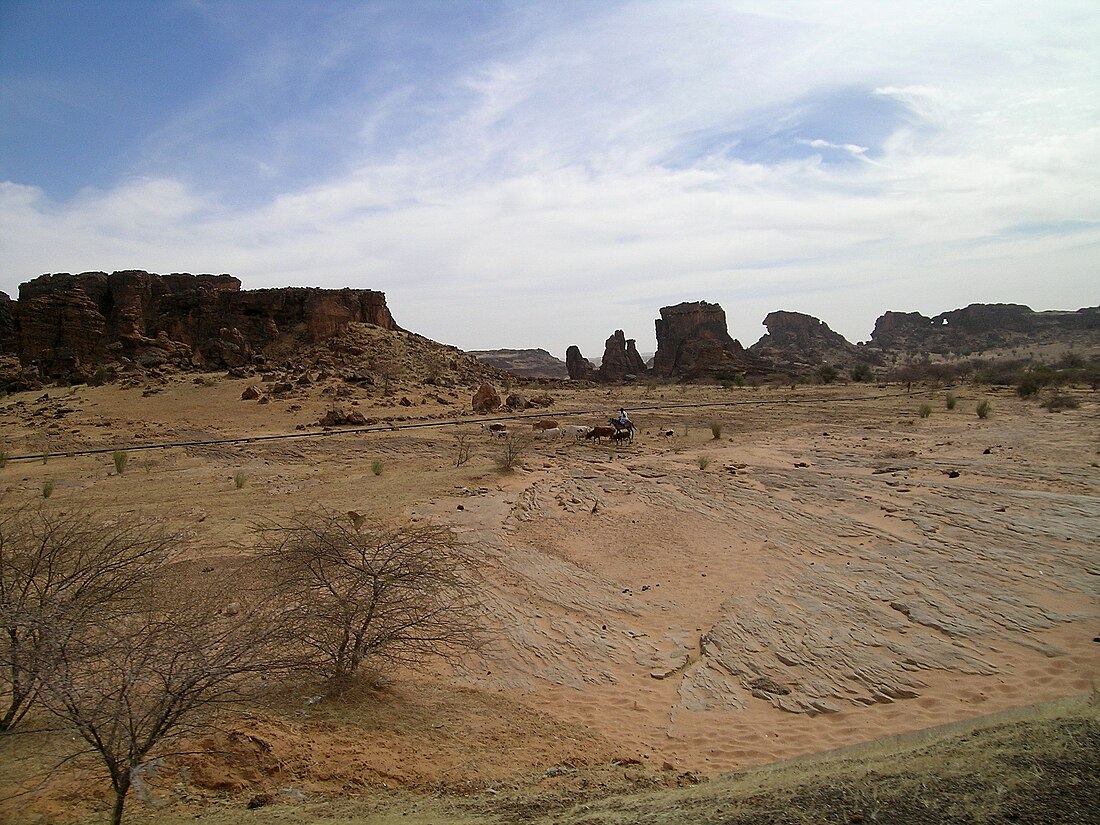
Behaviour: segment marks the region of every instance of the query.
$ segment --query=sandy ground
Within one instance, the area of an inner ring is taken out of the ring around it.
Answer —
[[[133,445],[308,432],[332,402],[319,383],[264,405],[239,400],[247,381],[173,378],[152,394],[113,386],[23,394],[0,400],[0,432],[8,456],[52,452],[48,461],[10,460],[0,475],[6,503],[41,499],[43,483],[54,482],[49,508],[82,504],[164,519],[185,530],[188,555],[211,567],[227,554],[246,552],[257,519],[276,519],[314,503],[389,518],[427,519],[452,525],[481,556],[493,641],[483,656],[452,673],[394,675],[386,689],[306,706],[304,686],[285,686],[269,705],[224,723],[224,738],[206,746],[237,755],[191,762],[195,785],[240,792],[284,785],[320,792],[347,792],[366,786],[482,787],[559,765],[612,762],[714,774],[1089,691],[1100,673],[1100,447],[1097,394],[1080,391],[1081,408],[1056,414],[989,388],[957,387],[958,406],[947,411],[942,389],[861,386],[739,389],[658,387],[550,391],[557,401],[549,414],[566,423],[598,424],[624,403],[640,428],[635,443],[614,447],[570,440],[531,441],[521,468],[506,474],[495,465],[501,446],[470,422],[469,388],[403,387],[390,399],[360,389],[341,403],[396,424],[435,423],[441,426],[265,442],[136,450]],[[69,451],[129,447],[126,471],[117,475],[110,454],[65,457]],[[473,446],[470,461],[455,467],[459,433]],[[993,414],[981,421],[973,411],[979,399],[992,399]]]

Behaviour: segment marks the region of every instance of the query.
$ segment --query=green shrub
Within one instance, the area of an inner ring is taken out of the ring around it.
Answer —
[[[921,419],[927,418],[931,415],[932,409],[931,405],[927,404],[923,404],[919,409],[919,415]]]
[[[127,466],[129,458],[127,451],[123,450],[114,450],[112,454],[113,463],[116,471],[119,475],[123,474]]]
[[[242,470],[237,470],[234,475],[234,483],[236,489],[241,489],[246,485],[248,478],[248,474]]]
[[[723,424],[719,421],[715,420],[710,422],[710,429],[713,439],[717,440],[721,438],[723,430]]]
[[[41,492],[43,498],[46,499],[50,498],[54,489],[55,483],[53,480],[47,480],[42,483]]]
[[[954,410],[957,404],[957,399],[952,393],[947,393],[945,400],[945,405],[948,410]]]
[[[698,461],[698,465],[700,470],[705,470],[709,465],[711,459],[707,456],[699,456]]]
[[[372,473],[376,476],[380,476],[383,471],[383,464],[381,460],[376,459],[371,462],[371,469]]]
[[[0,448],[0,470],[6,466],[9,456],[8,451],[4,448]]]
[[[874,377],[873,372],[869,363],[863,362],[852,369],[850,375],[852,380],[859,383],[865,383],[873,381]]]
[[[981,419],[986,419],[991,411],[992,407],[991,402],[987,400],[983,400],[978,403],[976,410],[977,416]]]

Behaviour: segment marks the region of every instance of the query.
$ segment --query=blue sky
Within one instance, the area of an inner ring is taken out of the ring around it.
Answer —
[[[1070,309],[1100,303],[1100,11],[1095,3],[794,1],[522,2],[518,0],[350,2],[170,0],[0,0],[0,289],[14,295],[20,283],[45,272],[138,268],[161,272],[230,272],[251,289],[285,284],[382,289],[399,324],[464,349],[542,346],[561,357],[570,343],[594,357],[616,327],[650,351],[660,306],[696,299],[721,303],[734,336],[753,344],[769,310],[813,313],[853,341],[867,339],[877,316],[888,309],[934,314],[978,301]]]

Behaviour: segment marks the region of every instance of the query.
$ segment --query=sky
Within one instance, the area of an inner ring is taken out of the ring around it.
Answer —
[[[400,326],[464,350],[541,347],[562,358],[571,343],[593,358],[616,328],[652,353],[660,307],[701,299],[723,306],[731,334],[750,346],[765,332],[761,320],[774,309],[809,313],[853,341],[868,340],[877,317],[887,310],[938,313],[975,303],[1012,302],[1043,310],[1100,305],[1100,5],[1094,1],[846,0],[478,0],[0,0],[0,289],[15,297],[19,284],[44,273],[127,270],[234,274],[246,289],[279,286],[380,289]]]

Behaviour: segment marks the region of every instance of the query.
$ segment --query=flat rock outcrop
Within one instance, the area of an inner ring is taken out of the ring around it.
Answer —
[[[781,369],[804,369],[827,365],[849,368],[859,360],[860,350],[817,318],[802,313],[786,311],[776,311],[768,314],[763,322],[768,331],[759,341],[748,349],[749,353],[770,361]]]
[[[524,377],[537,378],[564,379],[570,377],[567,364],[543,349],[500,349],[484,351],[467,351],[482,362],[492,366]]]
[[[653,372],[657,377],[690,379],[731,377],[760,369],[762,365],[757,359],[747,353],[742,345],[728,334],[725,313],[720,305],[698,300],[660,309],[661,318],[655,321],[657,348],[653,362]]]
[[[154,367],[165,364],[212,369],[241,366],[276,342],[291,339],[314,345],[346,330],[350,323],[368,323],[387,329],[398,330],[381,292],[355,289],[283,288],[242,291],[240,281],[228,275],[155,274],[132,269],[128,271],[47,274],[21,285],[18,301],[0,300],[0,344],[3,353],[16,356],[24,366],[33,366],[43,379],[85,380],[99,364],[118,362]]]
[[[1080,309],[1076,311],[1053,311],[1037,312],[1024,305],[1012,304],[972,304],[967,307],[928,317],[916,312],[888,312],[878,318],[871,336],[871,346],[887,353],[918,355],[922,353],[955,354],[962,355],[1031,344],[1058,343],[1095,345],[1100,343],[1100,306]]]

